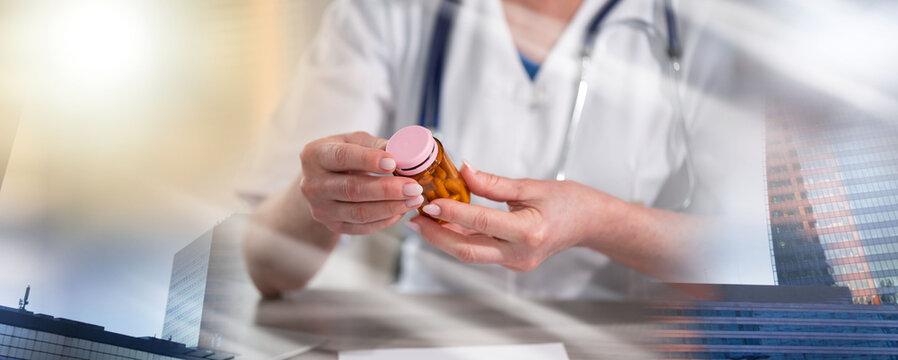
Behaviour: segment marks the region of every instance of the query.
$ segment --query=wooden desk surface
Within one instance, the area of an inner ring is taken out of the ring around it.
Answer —
[[[635,359],[656,358],[642,345],[650,327],[647,309],[641,305],[619,302],[597,301],[535,301],[503,295],[406,295],[386,291],[359,292],[309,290],[276,300],[267,300],[259,303],[255,315],[256,325],[293,330],[325,337],[330,340],[314,351],[301,355],[297,359],[337,359],[338,351],[383,348],[494,345],[558,342],[563,342],[571,359]]]

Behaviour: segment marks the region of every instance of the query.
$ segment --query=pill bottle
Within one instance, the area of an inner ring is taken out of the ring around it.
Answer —
[[[397,131],[389,140],[385,150],[392,155],[397,165],[393,175],[414,178],[423,188],[423,195],[425,200],[418,209],[419,214],[427,216],[421,209],[432,200],[439,198],[448,198],[466,203],[470,203],[470,192],[465,182],[438,139],[434,138],[430,130],[421,126],[408,126]]]

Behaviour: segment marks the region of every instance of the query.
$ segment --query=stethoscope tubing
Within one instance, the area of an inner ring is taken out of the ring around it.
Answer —
[[[460,4],[459,0],[445,0],[441,2],[434,27],[425,70],[425,82],[419,120],[419,125],[435,129],[439,127],[439,113],[442,81],[447,43],[454,22],[455,14]],[[691,206],[696,184],[688,134],[679,89],[680,58],[682,54],[682,46],[679,36],[676,16],[674,12],[671,0],[663,0],[664,14],[667,31],[667,43],[666,54],[669,60],[668,75],[674,96],[674,105],[675,127],[668,139],[669,151],[675,142],[674,132],[679,132],[684,140],[685,153],[684,166],[687,173],[688,187],[683,200],[670,210],[685,210]],[[583,114],[590,87],[587,78],[587,72],[592,63],[592,54],[605,21],[621,0],[608,0],[590,22],[582,45],[576,95],[567,126],[561,152],[554,171],[556,180],[566,180],[565,169]],[[634,20],[620,20],[626,24],[643,29],[651,41],[662,37],[658,29],[644,21]],[[675,157],[674,152],[670,150],[668,156]],[[674,163],[675,159],[668,159],[669,163]]]

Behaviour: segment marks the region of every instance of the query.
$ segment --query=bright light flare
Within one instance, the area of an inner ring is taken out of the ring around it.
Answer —
[[[62,77],[82,84],[101,85],[105,84],[118,85],[134,79],[145,71],[148,65],[147,60],[152,53],[150,45],[151,39],[146,13],[132,2],[124,1],[91,1],[87,2],[73,2],[53,11],[52,20],[47,27],[48,53],[51,66]]]

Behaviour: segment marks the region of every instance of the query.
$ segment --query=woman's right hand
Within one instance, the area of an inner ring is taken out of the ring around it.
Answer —
[[[312,218],[321,223],[334,233],[353,234],[368,234],[379,231],[399,221],[405,213],[418,207],[423,203],[422,188],[414,179],[391,176],[375,176],[371,174],[390,174],[395,170],[396,164],[391,155],[384,150],[387,140],[378,138],[364,132],[337,135],[317,140],[306,145],[301,154],[302,174],[299,186],[310,207]]]

